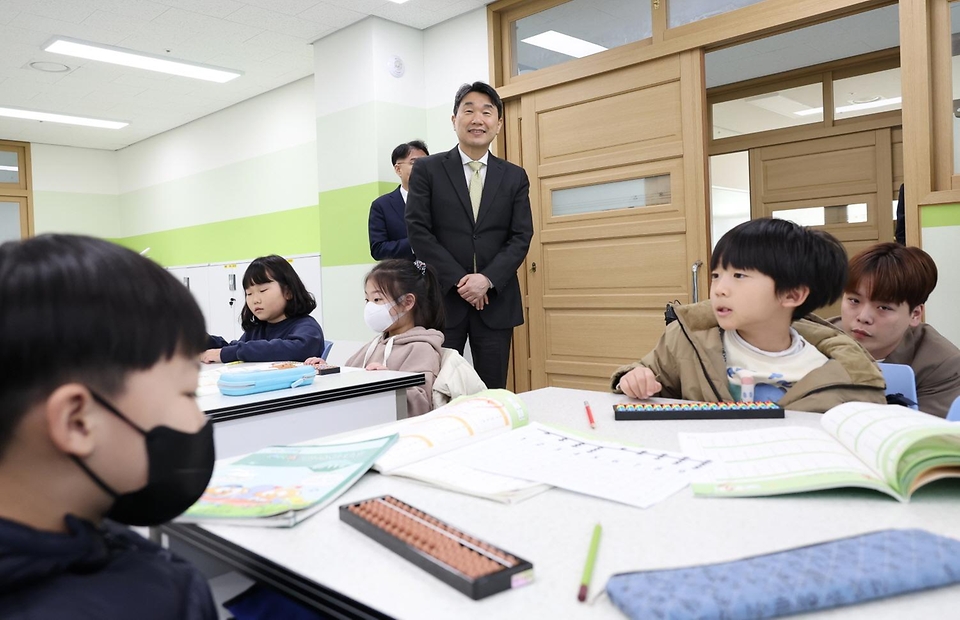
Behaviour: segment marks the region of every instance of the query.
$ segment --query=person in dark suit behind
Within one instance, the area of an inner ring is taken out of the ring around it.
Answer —
[[[523,323],[522,302],[517,272],[526,257],[533,233],[528,178],[523,168],[492,155],[488,149],[502,127],[503,104],[495,90],[484,82],[475,82],[461,86],[455,97],[452,121],[459,143],[452,151],[419,159],[411,174],[406,219],[410,242],[417,257],[436,269],[444,296],[446,322],[444,346],[462,353],[469,335],[475,370],[489,388],[505,387],[509,359],[512,328]]]
[[[408,240],[404,215],[410,175],[414,162],[418,159],[429,155],[426,144],[418,139],[398,146],[393,150],[391,157],[394,169],[401,182],[397,189],[374,200],[369,211],[368,230],[371,256],[376,260],[395,258],[414,260],[414,256]]]

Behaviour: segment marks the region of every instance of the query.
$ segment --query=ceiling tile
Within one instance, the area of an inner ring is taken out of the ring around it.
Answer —
[[[263,29],[312,40],[316,39],[319,33],[325,30],[324,26],[312,21],[282,14],[253,6],[247,6],[227,16],[227,20]]]
[[[353,11],[365,14],[371,14],[376,9],[387,4],[387,0],[322,0],[322,3],[332,6],[349,9]]]
[[[252,47],[261,47],[274,50],[280,52],[285,52],[313,56],[313,51],[309,41],[304,39],[270,31],[265,31],[245,41],[245,45]]]
[[[341,28],[360,20],[367,16],[367,14],[346,8],[323,2],[321,2],[313,7],[299,14],[298,17],[308,20],[314,21],[329,27]]]
[[[243,0],[247,4],[263,8],[288,15],[296,15],[318,4],[320,0]]]
[[[114,31],[49,18],[22,11],[9,25],[46,34],[43,42],[55,35],[62,35],[100,43],[115,44],[123,35]]]
[[[431,26],[436,20],[436,14],[432,12],[412,6],[405,5],[398,5],[394,3],[388,3],[373,11],[373,14],[383,18],[415,28],[421,29]]]
[[[167,6],[190,11],[213,17],[222,18],[243,7],[244,4],[235,0],[156,0]]]
[[[160,15],[170,7],[150,0],[85,0],[92,6],[98,9],[120,15],[149,21]]]
[[[35,15],[72,23],[81,23],[97,9],[86,2],[63,0],[32,0],[21,10]]]
[[[124,33],[137,30],[145,27],[149,24],[149,20],[123,15],[98,9],[82,22],[85,25]]]
[[[187,32],[191,32],[205,36],[219,34],[235,34],[247,39],[261,33],[264,29],[208,16],[175,8],[171,8],[153,20],[152,23],[180,28]]]

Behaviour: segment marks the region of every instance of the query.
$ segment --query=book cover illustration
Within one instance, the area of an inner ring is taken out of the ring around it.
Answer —
[[[353,443],[316,446],[281,446],[269,447],[226,465],[218,464],[203,496],[183,515],[188,519],[225,519],[270,517],[329,503],[369,469],[373,462],[396,441],[397,435]]]

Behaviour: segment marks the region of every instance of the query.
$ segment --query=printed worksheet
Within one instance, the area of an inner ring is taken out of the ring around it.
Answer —
[[[682,454],[591,439],[538,423],[531,423],[523,428],[447,453],[446,458],[479,470],[541,483],[642,508],[650,507],[686,487],[696,472],[708,466],[708,460],[692,458]]]

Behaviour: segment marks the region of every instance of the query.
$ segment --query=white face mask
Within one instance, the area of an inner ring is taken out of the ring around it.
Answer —
[[[400,319],[391,315],[390,310],[394,304],[377,304],[373,302],[366,302],[364,310],[364,320],[368,327],[375,332],[384,332]]]

